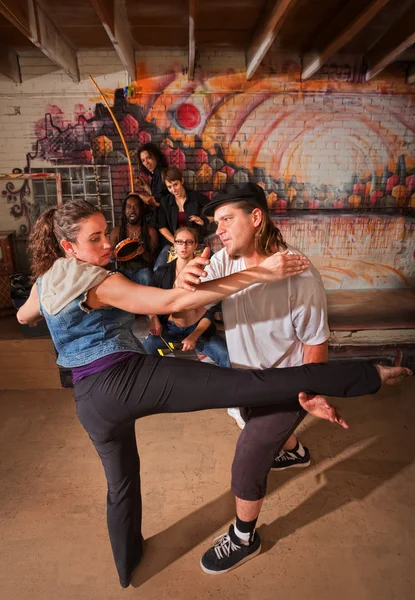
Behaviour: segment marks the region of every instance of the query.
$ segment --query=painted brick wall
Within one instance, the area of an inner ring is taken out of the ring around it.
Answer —
[[[269,55],[260,78],[248,83],[244,77],[244,54],[221,50],[202,55],[197,60],[195,81],[189,83],[186,72],[187,54],[179,50],[141,51],[137,56],[137,80],[130,85],[115,53],[108,51],[78,53],[82,82],[76,85],[36,50],[22,54],[21,63],[24,83],[18,86],[0,78],[0,172],[57,164],[91,164],[91,148],[98,163],[111,164],[113,191],[118,215],[122,198],[129,188],[127,163],[121,141],[98,94],[86,76],[93,75],[106,94],[122,127],[132,156],[141,142],[152,141],[161,145],[169,163],[180,166],[189,185],[210,194],[230,181],[255,181],[264,187],[269,204],[288,241],[305,251],[321,269],[327,287],[396,287],[414,285],[414,223],[412,215],[415,204],[415,118],[413,89],[403,83],[402,67],[398,64],[372,82],[363,85],[361,73],[343,58],[321,70],[314,79],[301,83],[298,57]],[[0,188],[0,217],[3,229],[28,225],[23,207],[31,198],[15,182]]]

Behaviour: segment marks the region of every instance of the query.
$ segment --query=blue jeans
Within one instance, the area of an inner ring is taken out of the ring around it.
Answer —
[[[196,346],[197,350],[205,354],[215,362],[219,367],[231,367],[226,344],[224,340],[216,334],[209,337],[200,336],[197,341]],[[161,336],[168,342],[180,342],[193,332],[197,326],[199,322],[187,327],[180,327],[171,321],[169,321],[163,327]],[[158,349],[166,349],[166,346],[159,336],[155,336],[150,334],[143,343],[145,349],[148,354],[156,355]]]
[[[169,250],[172,245],[173,244],[169,243],[163,247],[155,262],[154,266],[153,271],[156,271],[158,267],[167,264]]]
[[[133,270],[132,268],[119,266],[118,270],[129,279],[135,283],[148,286],[153,286],[153,271],[147,267],[143,267],[137,270]]]

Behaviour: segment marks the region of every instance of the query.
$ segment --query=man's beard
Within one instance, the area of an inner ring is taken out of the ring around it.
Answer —
[[[128,217],[127,216],[127,220],[130,225],[134,225],[138,223],[139,219],[139,215],[135,215],[134,218]]]

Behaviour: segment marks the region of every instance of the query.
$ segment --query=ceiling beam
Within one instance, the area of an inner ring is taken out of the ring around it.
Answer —
[[[13,49],[7,47],[2,44],[0,47],[0,73],[1,73],[16,83],[22,83],[22,80],[18,55]]]
[[[194,80],[195,64],[195,0],[189,0],[189,43],[188,58],[189,62],[188,67],[188,80]]]
[[[76,52],[59,30],[53,23],[38,4],[33,0],[26,0],[27,14],[23,11],[21,6],[16,2],[12,0],[0,0],[0,13],[36,46],[54,63],[72,78],[76,82],[80,81],[78,62]]]
[[[254,34],[252,43],[247,51],[247,68],[246,73],[247,81],[251,79],[265,56],[269,50],[288,13],[293,7],[298,0],[273,0],[269,10],[263,16],[260,24]]]
[[[348,17],[349,10],[347,5],[334,21],[337,22],[344,22],[348,23],[347,27],[343,29],[340,33],[335,35],[331,41],[320,51],[314,54],[304,62],[301,77],[302,81],[308,79],[313,75],[336,53],[356,36],[380,11],[390,0],[373,0],[351,23]]]
[[[107,33],[124,67],[133,81],[136,79],[136,71],[135,52],[128,26],[128,20],[122,3],[116,0],[90,0]]]
[[[415,5],[407,12],[386,32],[384,36],[372,50],[367,57],[369,67],[366,76],[366,81],[369,81],[394,61],[409,48],[415,43]]]

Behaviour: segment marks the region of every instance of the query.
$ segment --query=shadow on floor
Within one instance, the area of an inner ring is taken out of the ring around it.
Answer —
[[[312,450],[330,435],[330,457],[323,457],[314,461],[316,467],[325,459],[339,456],[355,444],[365,442],[365,446],[352,455],[321,470],[318,476],[325,483],[301,504],[288,514],[260,527],[264,551],[271,549],[277,541],[354,501],[361,501],[411,464],[415,458],[415,448],[411,431],[407,424],[414,412],[414,407],[403,402],[390,393],[382,402],[382,391],[375,398],[365,399],[363,411],[359,409],[359,400],[352,400],[347,408],[347,417],[352,427],[347,433],[338,428],[334,435],[328,423],[316,420],[301,435],[302,442]],[[229,491],[179,521],[165,530],[146,540],[143,560],[134,573],[132,585],[137,588],[208,538],[206,549],[210,544],[212,535],[234,517],[234,495]],[[296,478],[301,477],[301,471],[291,470],[276,474],[271,472],[268,481],[268,496]]]

